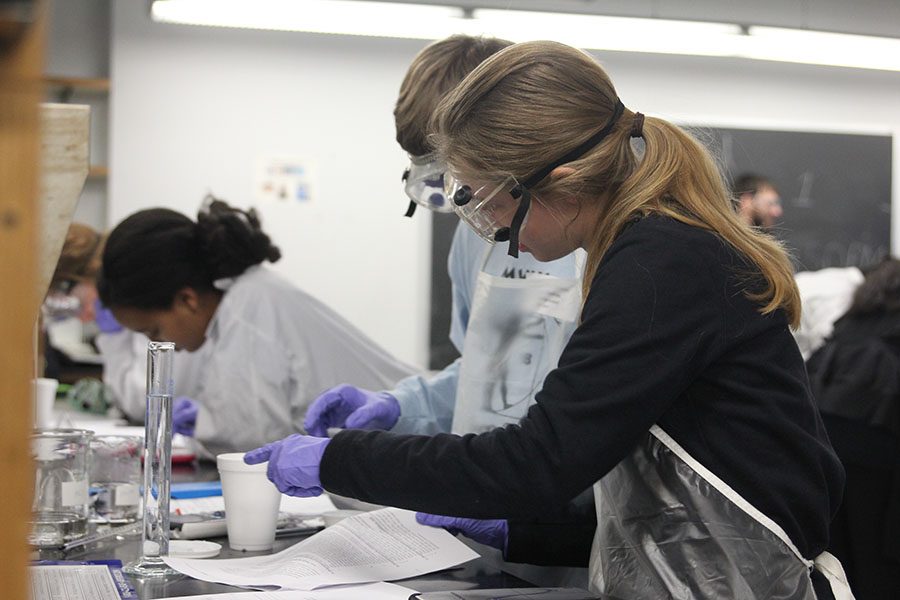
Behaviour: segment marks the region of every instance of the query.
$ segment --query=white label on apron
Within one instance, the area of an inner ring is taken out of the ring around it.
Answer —
[[[61,483],[61,504],[64,506],[82,506],[88,503],[88,484],[87,480],[76,480]]]
[[[577,319],[581,304],[581,290],[579,286],[572,286],[558,293],[553,293],[547,296],[541,304],[536,310],[538,314],[554,318],[564,322],[573,322]]]

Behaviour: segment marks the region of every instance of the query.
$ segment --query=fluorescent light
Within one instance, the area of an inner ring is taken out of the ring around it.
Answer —
[[[735,56],[736,44],[741,42],[742,32],[739,26],[730,24],[556,13],[478,9],[474,13],[474,20],[479,26],[480,33],[517,41],[541,39],[553,39],[579,48],[656,53],[719,56]]]
[[[551,39],[584,49],[671,54],[729,57],[894,71],[900,71],[900,39],[754,26],[746,30],[734,24],[509,10],[475,9],[466,15],[460,7],[349,0],[155,0],[150,8],[153,19],[162,22],[231,27],[429,40],[440,39],[455,33],[494,36],[516,41]]]
[[[196,25],[270,30],[293,31],[431,40],[446,37],[462,30],[463,11],[456,7],[343,0],[155,0],[151,7],[151,15],[154,21]]]
[[[900,71],[900,39],[803,30],[796,30],[770,27],[752,26],[749,31],[749,37],[755,42],[746,49],[744,56],[755,59],[895,71]]]

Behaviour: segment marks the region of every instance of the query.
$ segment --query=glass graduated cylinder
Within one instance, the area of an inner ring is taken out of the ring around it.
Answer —
[[[162,557],[168,555],[169,516],[171,468],[172,414],[174,383],[172,379],[172,368],[175,345],[169,342],[149,342],[148,347],[147,392],[147,408],[145,413],[143,518],[141,558],[123,568],[126,573],[142,577],[157,577],[178,573],[165,564]]]

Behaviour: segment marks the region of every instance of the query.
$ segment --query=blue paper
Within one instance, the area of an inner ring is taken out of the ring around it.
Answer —
[[[177,483],[171,484],[171,498],[176,499],[183,499],[207,497],[222,496],[222,487],[220,481],[210,481],[208,482],[197,482]]]

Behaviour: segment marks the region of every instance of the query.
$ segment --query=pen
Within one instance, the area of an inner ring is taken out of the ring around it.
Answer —
[[[62,547],[63,552],[67,552],[79,547],[116,536],[120,535],[124,536],[140,532],[143,522],[139,520],[133,523],[112,528],[76,539],[65,544]]]

